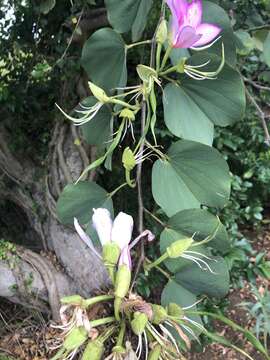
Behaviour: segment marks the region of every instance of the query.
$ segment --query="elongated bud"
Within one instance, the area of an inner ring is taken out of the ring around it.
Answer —
[[[114,283],[116,265],[117,265],[121,252],[121,250],[117,243],[110,242],[110,243],[105,244],[103,247],[103,262],[109,273],[112,283]]]
[[[149,360],[159,360],[160,355],[161,353],[161,349],[162,351],[161,345],[157,344],[159,345],[157,345],[153,348],[149,354],[148,359]]]
[[[102,103],[105,103],[110,102],[110,99],[106,94],[104,90],[93,83],[92,82],[88,82],[90,89],[93,95],[96,99]]]
[[[113,223],[111,217],[110,213],[107,209],[103,208],[99,208],[97,209],[93,209],[94,213],[92,217],[92,222],[95,229],[99,237],[100,241],[102,245],[103,246],[111,241],[111,235]]]
[[[134,221],[133,223],[133,218],[129,215],[122,212],[120,212],[115,219],[113,225],[111,236],[111,241],[117,243],[121,249],[122,250],[127,246],[129,245],[132,236]]]
[[[152,303],[153,316],[151,320],[152,323],[156,325],[158,325],[164,322],[168,317],[168,315],[166,309],[159,305],[153,304]]]
[[[160,24],[157,31],[156,38],[156,42],[162,44],[164,44],[166,41],[168,37],[167,21],[164,19],[163,19]]]
[[[124,151],[122,157],[122,161],[123,165],[126,170],[131,171],[135,168],[136,164],[136,160],[134,155],[132,151],[128,146]]]
[[[134,314],[134,318],[131,322],[131,327],[135,335],[139,336],[140,335],[143,333],[148,322],[148,318],[146,314],[138,312],[137,312],[135,313]]]
[[[98,340],[91,341],[89,342],[84,351],[82,358],[82,360],[101,360],[103,356],[104,352],[104,346],[102,342],[97,339]]]
[[[120,118],[129,119],[127,120],[134,121],[135,119],[135,115],[133,111],[127,108],[126,108],[122,110],[119,115]]]
[[[168,312],[169,316],[180,318],[182,318],[184,314],[184,312],[182,308],[178,305],[174,303],[170,303],[168,306]]]
[[[131,272],[127,265],[121,265],[121,267],[120,265],[116,274],[115,287],[115,299],[114,304],[115,316],[118,321],[120,320],[120,316],[119,316],[121,304],[123,299],[128,293],[131,281]]]
[[[88,337],[88,334],[84,327],[79,327],[73,329],[66,338],[63,344],[63,346],[67,351],[71,351],[76,349],[80,347],[86,341]]]
[[[170,245],[166,250],[167,253],[170,258],[177,258],[179,257],[190,247],[194,240],[191,238],[184,238],[186,239],[179,240]]]

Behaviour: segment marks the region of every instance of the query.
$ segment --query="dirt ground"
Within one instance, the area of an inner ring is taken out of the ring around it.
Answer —
[[[4,355],[11,356],[19,360],[47,360],[51,358],[53,352],[49,350],[55,346],[55,340],[57,336],[57,331],[49,326],[48,322],[40,313],[26,310],[20,306],[10,304],[1,299],[0,304],[0,360],[4,360],[8,359]],[[240,303],[248,301],[256,301],[250,290],[249,284],[245,281],[243,289],[232,290],[227,298],[229,305],[227,311],[226,316],[238,324],[245,328],[252,329],[254,324],[250,318],[246,310],[238,306]],[[195,353],[187,356],[187,360],[244,360],[245,357],[231,349],[225,348],[223,345],[213,344],[206,347],[202,353]],[[264,360],[264,357],[257,353],[252,346],[246,342],[241,334],[235,332],[225,325],[215,321],[214,324],[217,334],[222,335],[235,345],[241,348],[255,360]],[[270,261],[270,230],[268,228],[258,236],[253,236],[254,241],[253,246],[258,252],[263,250],[267,251]],[[258,277],[257,282],[258,288],[262,290],[269,288],[269,281],[262,278]]]

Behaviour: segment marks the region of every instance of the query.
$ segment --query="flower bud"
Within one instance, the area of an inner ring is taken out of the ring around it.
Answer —
[[[97,339],[93,341],[91,341],[89,342],[84,351],[82,356],[82,360],[101,360],[103,356],[104,352],[104,346],[102,342]]]
[[[121,249],[122,250],[127,246],[129,245],[132,235],[134,222],[132,217],[122,212],[120,212],[115,219],[113,225],[111,236],[111,241],[117,243]]]
[[[110,98],[106,95],[105,91],[93,83],[92,82],[88,82],[90,89],[93,95],[96,99],[102,103],[106,103],[110,101]]]
[[[131,327],[135,335],[139,336],[140,335],[143,333],[148,322],[148,318],[146,314],[138,312],[137,312],[135,313],[134,314],[134,318],[131,322]]]
[[[184,238],[186,239],[179,240],[171,244],[166,250],[167,254],[168,254],[169,258],[177,258],[179,257],[190,247],[194,240],[191,238]]]
[[[115,287],[115,297],[118,297],[122,299],[126,296],[129,290],[130,285],[131,281],[131,272],[127,266],[126,265],[123,265],[119,266],[116,276]]]
[[[133,111],[127,108],[124,108],[121,112],[119,116],[120,118],[129,119],[130,121],[134,121],[135,119],[135,115]]]
[[[168,315],[166,309],[159,305],[153,304],[152,303],[153,316],[151,320],[152,323],[156,325],[158,325],[164,322],[168,317]]]
[[[157,344],[159,345],[157,345],[153,348],[149,354],[148,359],[149,360],[158,360],[160,356],[162,348],[161,349],[161,345]]]
[[[103,246],[103,261],[106,267],[107,266],[111,266],[115,267],[118,262],[121,251],[121,250],[117,243],[111,243],[113,242],[109,243],[108,243]]]
[[[184,314],[184,312],[182,308],[178,305],[174,303],[170,303],[168,306],[168,312],[169,316],[180,318],[182,318]]]
[[[79,327],[73,329],[66,338],[63,344],[63,346],[67,351],[71,351],[76,349],[80,347],[86,341],[88,337],[88,334],[84,327]]]
[[[168,34],[167,23],[165,19],[163,19],[160,24],[157,31],[156,38],[156,42],[162,44],[164,44],[166,41],[168,37]]]
[[[140,78],[143,82],[147,83],[149,82],[151,78],[155,77],[156,78],[158,77],[157,72],[152,68],[148,66],[140,64],[140,65],[137,66],[137,72]]]
[[[128,146],[124,151],[122,157],[122,162],[126,170],[130,171],[134,169],[136,165],[136,160],[134,155],[132,151]]]
[[[92,217],[92,219],[93,225],[99,237],[100,241],[102,245],[103,246],[111,241],[111,235],[113,223],[111,217],[110,213],[107,209],[103,208],[97,208],[99,209],[94,209],[94,213]]]

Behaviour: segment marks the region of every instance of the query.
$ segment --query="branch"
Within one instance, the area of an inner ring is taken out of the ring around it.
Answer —
[[[267,118],[264,112],[259,105],[255,99],[246,88],[246,94],[248,98],[253,105],[256,109],[259,116],[261,120],[263,128],[265,135],[265,142],[269,147],[270,145],[270,136],[266,121],[266,117]]]
[[[244,81],[245,82],[249,84],[255,88],[261,90],[270,91],[270,87],[265,86],[261,85],[254,81],[243,76],[242,77]]]

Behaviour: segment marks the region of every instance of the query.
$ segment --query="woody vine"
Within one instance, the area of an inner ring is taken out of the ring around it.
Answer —
[[[88,299],[75,295],[63,298],[60,313],[62,324],[57,326],[64,332],[59,340],[59,348],[53,359],[70,359],[80,354],[82,359],[185,359],[184,354],[190,350],[192,341],[198,341],[201,334],[233,347],[230,343],[205,329],[197,307],[203,297],[223,297],[229,289],[229,273],[222,256],[230,249],[230,239],[218,216],[219,210],[226,206],[230,195],[231,176],[226,162],[220,153],[212,147],[215,126],[227,126],[242,118],[245,107],[244,85],[236,68],[236,58],[229,18],[222,8],[208,1],[168,0],[160,3],[160,18],[152,39],[141,39],[152,1],[121,1],[105,0],[111,27],[98,30],[88,40],[83,49],[82,64],[89,77],[89,86],[92,96],[85,99],[70,115],[58,106],[68,121],[80,127],[89,144],[98,146],[100,156],[85,169],[75,184],[67,186],[58,201],[58,215],[63,223],[74,225],[80,237],[107,269],[109,288]],[[148,276],[154,268],[168,281],[163,289],[160,304],[153,304],[139,296],[136,290],[136,280],[140,272]],[[123,171],[117,189],[109,193],[97,184],[85,180],[89,172],[101,166],[114,172],[114,155],[121,152]],[[113,200],[125,187],[138,193],[138,231],[135,237],[133,217],[121,211],[114,219]],[[152,195],[165,221],[161,220],[144,206],[144,193],[150,190],[142,188],[143,166],[146,162],[152,169]],[[125,60],[133,47],[149,47],[150,59],[136,66],[137,80],[129,79]],[[144,226],[144,215],[150,216],[164,228],[158,237]],[[173,140],[167,151],[156,125],[166,126]],[[238,330],[244,332],[254,346],[269,359],[267,352],[254,336],[238,326]],[[102,304],[105,316],[90,319],[89,311],[97,304]],[[160,246],[160,257],[149,259],[145,254],[145,247]],[[121,34],[130,32],[133,42],[126,44]],[[161,117],[159,109],[161,101],[163,105]],[[236,349],[249,358],[241,349]],[[219,317],[224,322],[229,320]]]

